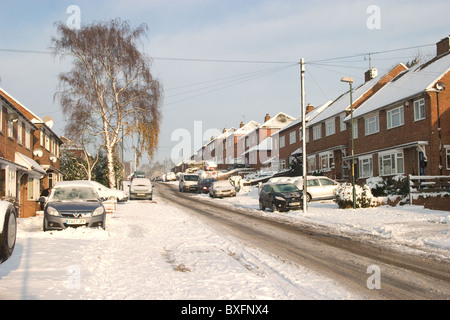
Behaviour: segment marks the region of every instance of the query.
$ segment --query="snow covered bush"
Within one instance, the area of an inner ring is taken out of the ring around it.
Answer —
[[[401,175],[397,175],[392,177],[387,177],[385,180],[381,177],[374,177],[366,179],[366,183],[370,188],[373,195],[378,197],[382,196],[399,195],[404,195],[402,196],[408,195],[409,191],[408,180],[406,176]]]
[[[368,184],[362,187],[358,185],[355,185],[356,200],[355,207],[358,208],[362,208],[375,207],[377,204],[377,200],[372,194],[371,189]],[[353,208],[353,188],[351,183],[344,183],[339,186],[336,191],[336,201],[340,209]]]

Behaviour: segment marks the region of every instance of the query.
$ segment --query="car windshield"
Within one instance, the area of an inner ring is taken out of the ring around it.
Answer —
[[[204,179],[200,182],[205,183],[211,183],[215,181],[215,179],[211,178],[209,179]]]
[[[98,201],[98,197],[96,193],[93,188],[81,186],[65,186],[63,187],[58,187],[53,190],[53,194],[51,200],[54,201]]]
[[[223,181],[218,181],[214,182],[214,186],[231,186],[230,182],[227,180],[221,180]]]
[[[277,185],[274,185],[273,188],[275,192],[281,192],[279,193],[290,192],[294,192],[299,191],[297,187],[295,185],[291,184],[281,184]]]
[[[185,175],[184,178],[185,181],[198,181],[199,177],[196,175]]]

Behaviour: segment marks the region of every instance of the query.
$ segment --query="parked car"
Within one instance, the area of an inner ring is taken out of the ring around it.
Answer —
[[[12,203],[5,201],[0,201],[0,263],[6,261],[13,253],[16,241],[17,225],[17,220],[16,211]]]
[[[262,185],[259,195],[259,206],[260,210],[265,210],[265,208],[269,208],[273,211],[279,210],[280,211],[288,211],[294,209],[300,209],[302,206],[303,193],[294,184],[290,183],[267,183]]]
[[[339,183],[327,177],[323,176],[307,176],[307,201],[315,200],[334,199],[336,196],[335,192],[339,185]],[[269,182],[290,182],[294,184],[301,190],[303,190],[303,177],[280,177],[270,179]]]
[[[150,180],[146,178],[134,178],[131,183],[130,186],[130,200],[135,199],[145,199],[152,200],[153,188],[153,187]]]
[[[89,182],[71,181],[61,181],[56,183],[53,187],[49,197],[40,197],[39,202],[45,202],[44,211],[43,230],[61,230],[70,227],[76,227],[81,226],[105,228],[106,211],[96,190]]]
[[[199,177],[197,174],[180,174],[179,179],[179,191],[183,192],[196,191],[197,191],[197,188]]]
[[[208,194],[209,193],[209,189],[211,185],[214,181],[217,181],[213,178],[203,178],[198,181],[197,188],[197,192],[200,193],[204,193]]]
[[[218,198],[236,196],[236,192],[235,187],[231,185],[231,183],[227,180],[222,180],[218,181],[214,181],[211,185],[209,189],[209,193],[210,197],[220,197]]]
[[[175,181],[177,178],[175,173],[173,172],[169,172],[165,174],[165,181]]]
[[[128,200],[128,196],[125,192],[121,190],[113,189],[109,188],[98,182],[94,181],[85,180],[81,180],[79,181],[87,182],[93,185],[102,200],[106,200],[113,199],[118,201],[119,202],[124,202]]]

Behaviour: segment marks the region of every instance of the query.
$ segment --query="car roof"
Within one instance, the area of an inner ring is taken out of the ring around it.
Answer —
[[[84,186],[94,188],[90,181],[80,180],[73,180],[71,181],[57,181],[53,187],[54,188],[68,186]]]

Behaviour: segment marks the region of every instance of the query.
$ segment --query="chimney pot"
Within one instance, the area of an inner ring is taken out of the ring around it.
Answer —
[[[365,82],[369,81],[375,78],[378,74],[378,70],[375,68],[371,68],[371,69],[365,72]]]
[[[268,122],[266,121],[270,120],[270,118],[271,118],[269,114],[268,113],[265,115],[264,122]]]
[[[239,128],[241,128],[245,125],[243,121],[241,121]]]
[[[314,108],[314,105],[310,104],[308,104],[306,108],[306,113],[307,113],[311,112]]]

